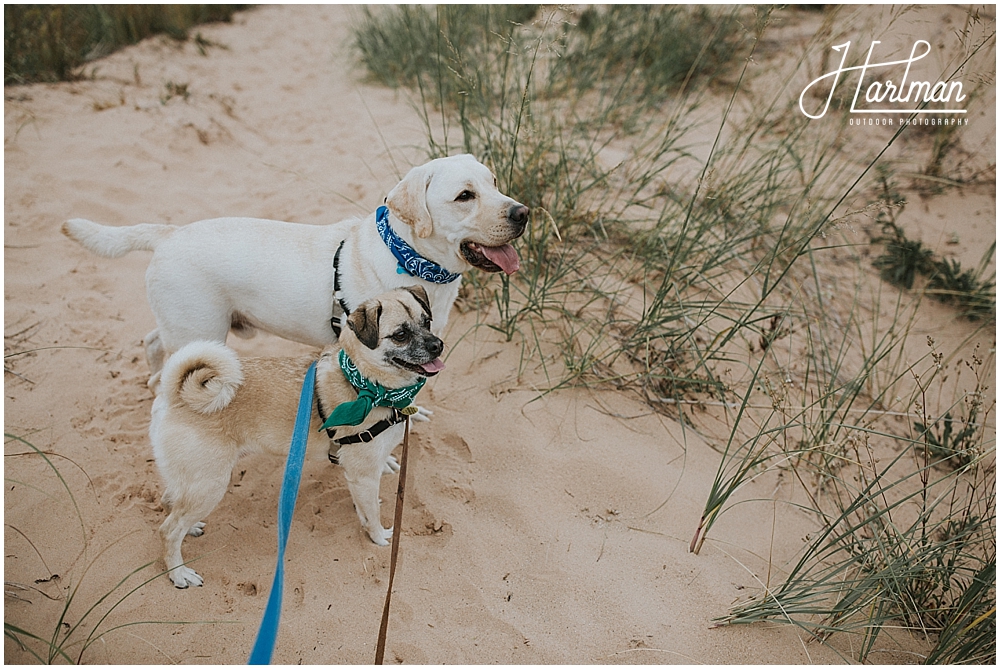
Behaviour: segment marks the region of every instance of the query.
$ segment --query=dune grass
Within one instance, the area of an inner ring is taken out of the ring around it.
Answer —
[[[43,555],[32,541],[30,534],[17,528],[8,515],[7,524],[21,539],[5,543],[7,552],[16,554],[18,546],[27,543],[47,571],[47,576],[33,584],[21,584],[5,579],[5,594],[16,600],[32,603],[32,599],[54,612],[45,629],[34,628],[18,618],[16,603],[5,606],[4,635],[15,643],[20,651],[42,664],[68,663],[79,664],[87,660],[87,651],[109,634],[136,625],[159,624],[186,625],[194,622],[145,620],[114,623],[113,614],[127,599],[167,572],[151,569],[156,562],[142,564],[123,576],[107,590],[94,596],[81,592],[88,575],[105,553],[115,548],[116,541],[105,547],[92,558],[88,558],[89,542],[85,521],[71,487],[53,461],[55,454],[43,451],[23,436],[5,433],[5,441],[28,449],[7,455],[39,458],[59,483],[60,493],[50,494],[44,481],[27,482],[8,478],[4,479],[20,488],[38,491],[61,510],[67,508],[62,496],[68,497],[81,532],[81,556],[86,564],[76,578],[52,574]],[[61,584],[61,596],[55,597],[34,586],[50,580]],[[44,600],[38,601],[36,595],[44,596]]]
[[[908,239],[904,231],[897,223],[897,216],[906,206],[888,175],[882,173],[879,178],[880,184],[879,199],[885,204],[876,218],[881,230],[872,242],[882,245],[884,252],[872,262],[880,271],[882,278],[894,285],[912,290],[919,277],[924,280],[926,294],[939,301],[952,305],[970,320],[995,320],[996,311],[995,292],[995,280],[985,277],[988,265],[995,256],[995,241],[985,251],[979,265],[974,269],[963,269],[957,260],[939,258],[919,240]],[[938,152],[936,141],[933,151]]]
[[[988,663],[995,653],[995,577],[986,568],[995,561],[995,442],[989,422],[996,405],[985,402],[984,381],[995,364],[992,354],[984,361],[974,349],[971,360],[946,361],[933,347],[917,365],[898,365],[892,356],[905,342],[907,328],[879,335],[860,372],[848,374],[846,383],[837,380],[845,370],[838,359],[818,389],[828,388],[812,406],[798,393],[774,394],[773,425],[752,440],[754,445],[769,438],[769,447],[743,449],[757,458],[752,465],[781,467],[803,484],[822,531],[812,538],[782,584],[738,605],[719,623],[746,623],[777,618],[796,625],[822,641],[836,633],[856,635],[856,659],[865,662],[883,630],[907,629],[931,640],[930,657],[939,662]],[[902,404],[920,414],[901,435],[885,409],[904,381],[914,380],[914,396]],[[956,381],[957,397],[936,420],[928,418],[929,393],[941,390],[948,377],[960,379],[964,369],[970,388]],[[743,477],[760,472],[733,458],[728,466]],[[895,369],[896,378],[872,379],[878,368]],[[823,351],[844,350],[836,342],[826,341]],[[906,323],[898,315],[892,323]]]
[[[678,415],[686,405],[713,399],[732,428],[690,549],[700,551],[715,521],[738,497],[747,481],[779,470],[792,475],[819,527],[783,583],[735,606],[719,623],[783,620],[824,641],[841,634],[859,661],[895,643],[886,636],[900,628],[928,640],[927,662],[995,662],[995,407],[990,394],[992,355],[968,354],[975,341],[990,342],[995,313],[993,284],[984,274],[993,250],[973,275],[958,267],[932,269],[926,281],[951,281],[912,295],[884,284],[856,242],[838,232],[852,221],[873,217],[890,224],[902,204],[885,195],[893,172],[883,158],[904,129],[865,155],[845,154],[846,123],[812,124],[787,103],[798,95],[783,89],[757,98],[746,73],[774,16],[772,8],[616,7],[571,13],[563,9],[415,7],[365,11],[354,32],[359,60],[375,81],[409,88],[426,129],[429,157],[468,150],[493,168],[502,189],[532,208],[532,225],[519,244],[523,268],[515,277],[471,275],[467,300],[479,308],[483,324],[522,344],[521,374],[541,373],[549,391],[574,385],[633,391],[657,410]],[[973,295],[959,309],[986,322],[954,350],[913,352],[922,295],[959,295]],[[889,254],[907,255],[906,262],[876,261],[886,281],[935,265],[918,246],[884,242]],[[968,31],[967,58],[995,53],[995,30],[976,37]],[[809,44],[792,67],[802,69],[828,44]],[[852,211],[845,204],[860,198],[866,204]]]
[[[124,46],[132,44],[152,35],[164,33],[179,41],[187,40],[190,28],[201,23],[231,20],[233,14],[248,5],[4,5],[5,56],[4,63],[4,84],[70,80],[82,76],[80,66]],[[200,50],[210,44],[197,34],[196,39]]]

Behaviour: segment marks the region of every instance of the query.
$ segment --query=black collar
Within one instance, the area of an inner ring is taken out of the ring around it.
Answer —
[[[350,311],[343,296],[340,282],[339,263],[340,255],[346,240],[343,240],[338,247],[333,260],[334,278],[333,289],[333,295],[336,301],[335,307],[338,305],[343,315],[350,315]],[[342,329],[340,323],[340,314],[336,313],[336,307],[330,321],[330,325],[338,339]]]

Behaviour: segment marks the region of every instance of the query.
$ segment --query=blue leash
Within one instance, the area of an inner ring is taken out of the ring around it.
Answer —
[[[312,412],[313,396],[315,381],[316,361],[307,370],[301,393],[278,506],[278,546],[277,563],[271,589],[263,618],[247,664],[270,664],[277,637],[283,593],[284,555],[301,477]]]

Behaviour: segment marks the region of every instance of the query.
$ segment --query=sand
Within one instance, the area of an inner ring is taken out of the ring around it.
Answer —
[[[162,570],[157,528],[165,516],[147,432],[152,399],[141,339],[154,325],[143,284],[148,252],[113,260],[97,258],[59,234],[65,219],[79,216],[114,225],[153,222],[181,224],[228,214],[323,224],[372,211],[409,166],[423,161],[423,127],[404,94],[363,83],[348,53],[349,7],[265,6],[238,15],[232,24],[198,28],[215,46],[202,56],[194,46],[156,37],[97,62],[92,81],[5,88],[5,313],[6,360],[4,428],[46,452],[64,481],[23,442],[7,440],[5,454],[5,581],[5,620],[44,636],[53,634],[66,598],[73,596],[65,621],[82,641],[117,596],[85,618],[88,608],[131,572],[149,563],[121,594]],[[447,368],[422,391],[421,404],[435,411],[431,422],[415,426],[386,661],[412,663],[800,663],[841,661],[835,653],[789,625],[712,629],[712,620],[765,581],[775,582],[815,525],[806,514],[772,503],[742,504],[722,515],[699,556],[686,551],[718,466],[723,433],[684,427],[626,394],[574,388],[539,397],[531,374],[518,376],[521,346],[478,324],[476,313],[454,312],[446,334]],[[284,462],[262,457],[241,461],[226,497],[209,518],[204,537],[186,540],[185,551],[205,579],[204,587],[177,591],[163,575],[142,586],[115,608],[99,630],[113,630],[90,645],[82,659],[93,664],[245,663],[262,614],[274,569],[276,504]],[[372,545],[359,526],[341,470],[313,461],[305,467],[286,558],[285,601],[274,663],[371,663],[388,574],[389,549]],[[242,354],[294,355],[307,347],[264,335],[232,343]],[[976,221],[988,241],[996,194],[975,196]],[[397,476],[383,478],[383,523],[390,525]],[[776,482],[766,477],[748,486],[743,498],[767,498]],[[5,663],[30,662],[31,657],[5,638]],[[959,205],[932,205],[923,219],[933,237],[935,215]],[[962,239],[965,248],[984,249],[978,239]]]

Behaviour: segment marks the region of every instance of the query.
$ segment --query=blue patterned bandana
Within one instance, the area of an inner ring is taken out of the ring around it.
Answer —
[[[401,274],[405,273],[432,283],[441,284],[450,283],[459,278],[462,274],[452,273],[439,265],[423,257],[400,237],[395,232],[388,223],[388,208],[382,205],[376,212],[376,225],[381,237],[398,262],[397,272]]]

